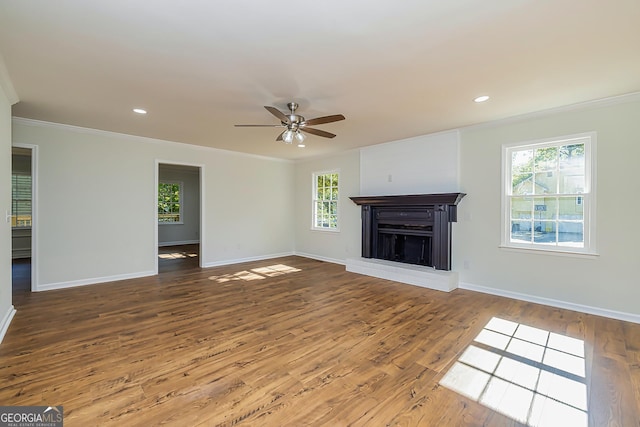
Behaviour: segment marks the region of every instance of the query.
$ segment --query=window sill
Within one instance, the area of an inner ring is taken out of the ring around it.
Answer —
[[[322,232],[335,233],[339,233],[340,229],[319,228],[317,228],[313,227],[312,226],[311,231]]]
[[[499,248],[506,251],[533,254],[571,257],[587,259],[594,259],[600,256],[597,252],[578,252],[565,249],[536,248],[520,247],[511,246],[503,245],[499,245]]]
[[[182,225],[185,223],[183,222],[158,222],[158,225]]]

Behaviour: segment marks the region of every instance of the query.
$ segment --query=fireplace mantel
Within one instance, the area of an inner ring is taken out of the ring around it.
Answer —
[[[467,193],[437,193],[435,194],[423,194],[401,195],[377,196],[366,196],[350,197],[351,200],[358,205],[383,206],[418,206],[441,205],[456,206]]]
[[[379,259],[433,267],[438,270],[451,270],[451,223],[457,221],[457,205],[466,193],[439,193],[437,194],[426,194],[350,197],[353,202],[361,206],[362,224],[362,257]]]

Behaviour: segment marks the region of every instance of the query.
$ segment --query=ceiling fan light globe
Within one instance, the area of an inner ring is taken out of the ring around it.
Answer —
[[[304,134],[299,131],[295,133],[295,138],[298,143],[301,144],[303,143],[306,137]]]
[[[292,144],[294,137],[294,133],[293,131],[289,129],[283,133],[282,138],[285,144]]]

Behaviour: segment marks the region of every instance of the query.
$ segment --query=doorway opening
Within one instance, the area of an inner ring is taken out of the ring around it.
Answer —
[[[19,293],[31,292],[33,285],[35,258],[34,250],[35,232],[35,220],[34,209],[36,201],[35,193],[36,153],[36,146],[13,144],[12,149],[12,171],[11,175],[12,195],[11,199],[12,261],[12,292],[14,296]]]
[[[156,190],[157,198],[157,210],[156,217],[157,221],[156,270],[158,274],[173,271],[182,271],[202,267],[202,210],[203,202],[202,179],[203,171],[201,166],[181,164],[158,162]]]

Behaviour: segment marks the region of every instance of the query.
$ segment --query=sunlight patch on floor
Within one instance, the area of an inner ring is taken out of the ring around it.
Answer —
[[[529,326],[494,317],[488,323],[441,380],[440,384],[517,421],[533,427],[568,425],[579,427],[588,426],[587,398],[584,345],[583,341]]]
[[[223,283],[233,281],[247,281],[260,280],[268,278],[301,271],[302,270],[282,264],[275,264],[275,265],[240,271],[235,273],[218,276],[210,276],[209,280],[215,281],[219,283]]]
[[[198,257],[198,253],[192,253],[177,252],[173,253],[170,253],[160,254],[157,256],[161,259],[178,259],[193,258]]]

